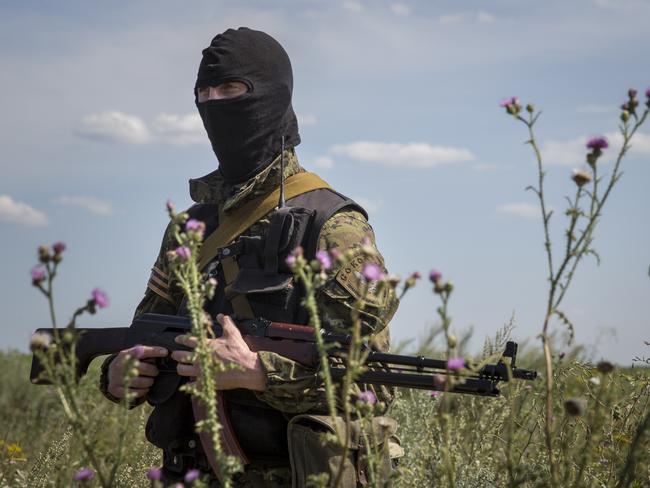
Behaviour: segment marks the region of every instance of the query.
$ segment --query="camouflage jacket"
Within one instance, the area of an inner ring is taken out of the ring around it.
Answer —
[[[319,383],[316,371],[275,353],[262,351],[258,353],[267,379],[266,391],[257,393],[258,398],[276,409],[290,413],[325,410],[325,398],[322,388],[314,387]],[[272,191],[278,185],[280,168],[279,158],[265,170],[244,183],[233,185],[226,183],[217,171],[195,180],[190,180],[190,195],[196,203],[216,203],[225,215],[254,198]],[[137,307],[135,315],[148,312],[168,314],[176,314],[182,300],[182,293],[171,278],[166,256],[167,251],[177,246],[169,226],[164,235],[159,254],[154,264],[144,297]],[[357,300],[363,298],[358,279],[356,285],[349,280],[342,286],[345,271],[334,263],[328,282],[318,291],[317,298],[323,328],[346,328]],[[321,231],[318,248],[324,250],[336,247],[342,252],[351,249],[360,256],[366,256],[361,250],[363,238],[368,238],[371,246],[375,246],[374,232],[364,216],[357,211],[348,211],[344,209],[334,215],[326,222]],[[389,347],[389,335],[388,324],[398,306],[398,300],[392,289],[375,297],[372,302],[365,302],[361,315],[364,324],[372,330],[372,342],[377,349],[387,351]],[[285,179],[304,170],[299,164],[294,150],[285,152]],[[262,218],[242,235],[251,236],[264,235],[269,223],[268,218]],[[375,394],[388,405],[393,398],[388,388],[376,389]],[[375,258],[383,268],[383,259],[378,252]]]

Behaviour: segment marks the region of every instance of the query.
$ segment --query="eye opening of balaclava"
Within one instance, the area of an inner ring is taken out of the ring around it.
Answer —
[[[280,152],[282,136],[285,136],[285,148],[289,149],[300,143],[297,121],[291,102],[293,83],[292,70],[288,55],[279,43],[268,34],[246,28],[240,28],[236,30],[230,29],[215,37],[208,48],[204,49],[194,90],[196,104],[219,164],[219,170],[225,180],[231,183],[243,182],[269,166]],[[241,81],[248,87],[248,91],[236,97],[198,102],[197,89],[204,86],[215,86],[230,81]]]

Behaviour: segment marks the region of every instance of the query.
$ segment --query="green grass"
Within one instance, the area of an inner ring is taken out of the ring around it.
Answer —
[[[440,401],[423,391],[400,390],[391,413],[400,423],[399,435],[407,454],[401,460],[396,486],[408,487],[448,486],[442,454],[447,447],[453,464],[457,487],[548,486],[549,468],[543,433],[544,382],[540,380],[531,385],[520,382],[505,386],[501,398],[487,398],[453,395],[448,422],[449,442],[446,448],[439,415]],[[648,428],[640,425],[650,410],[650,375],[647,368],[623,369],[606,376],[570,355],[556,362],[554,453],[562,486],[606,487],[617,486],[650,486],[650,442]],[[53,387],[31,385],[28,379],[31,356],[13,351],[0,353],[0,415],[1,419],[0,487],[72,486],[70,480],[76,471],[88,463],[83,448],[72,434]],[[145,405],[128,412],[129,436],[123,463],[118,473],[117,486],[149,486],[144,474],[149,467],[160,465],[160,454],[144,439],[144,427],[150,407]],[[81,384],[84,409],[93,421],[92,438],[107,463],[111,462],[117,440],[116,432],[121,413],[119,407],[105,400],[97,390],[98,367],[97,360]],[[583,416],[573,417],[564,412],[564,400],[575,397],[585,399],[587,407]],[[530,352],[520,359],[521,367],[541,369],[541,358]]]

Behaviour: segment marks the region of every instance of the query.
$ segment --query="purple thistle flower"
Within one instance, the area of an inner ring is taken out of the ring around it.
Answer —
[[[191,469],[185,474],[184,481],[187,483],[192,483],[197,480],[200,476],[200,471],[196,469]]]
[[[106,308],[109,304],[109,300],[107,294],[99,288],[94,288],[91,293],[91,298],[92,300],[98,308]]]
[[[321,250],[316,252],[316,256],[315,256],[317,260],[320,264],[321,268],[325,270],[329,270],[330,269],[332,265],[332,261],[330,256],[328,252],[323,250]]]
[[[177,256],[183,261],[187,261],[190,259],[191,255],[191,251],[189,247],[185,246],[180,246],[175,249],[175,251]]]
[[[441,392],[439,391],[430,391],[430,393],[429,393],[431,398],[437,398],[441,396]]]
[[[76,473],[75,472],[74,478],[73,476],[74,481],[83,481],[92,479],[94,476],[94,472],[89,468],[83,468]]]
[[[193,231],[198,233],[202,236],[205,230],[205,224],[201,221],[194,219],[189,219],[186,224],[185,228],[187,232]]]
[[[46,269],[43,265],[38,265],[34,267],[30,270],[32,281],[35,284],[39,283],[45,280],[46,278]]]
[[[442,278],[442,274],[438,270],[432,269],[429,274],[429,280],[434,284],[438,284]]]
[[[628,95],[630,99],[636,98],[637,94],[638,93],[636,89],[630,88],[628,91]]]
[[[376,398],[375,394],[371,391],[369,390],[365,390],[367,391],[362,391],[358,396],[358,400],[364,403],[371,404],[369,405],[374,405],[376,402]]]
[[[53,244],[52,248],[55,254],[59,254],[63,253],[66,249],[66,244],[60,241]]]
[[[168,212],[175,212],[175,207],[171,199],[168,199],[166,202],[166,208]]]
[[[343,255],[341,251],[337,248],[335,247],[330,249],[329,248],[329,252],[331,259],[336,260],[341,259]]]
[[[609,147],[609,144],[606,138],[601,136],[597,136],[599,137],[594,137],[589,140],[585,146],[589,149],[596,150],[600,150],[605,149]]]
[[[505,108],[511,105],[518,105],[519,101],[518,97],[512,96],[513,97],[508,97],[501,100],[499,104],[501,107]]]
[[[374,263],[366,263],[363,268],[362,273],[365,278],[369,281],[375,281],[379,280],[383,278],[383,274],[380,267]]]
[[[162,478],[162,468],[152,467],[147,471],[146,475],[147,479],[151,480],[152,481],[160,481]]]
[[[650,99],[650,88],[647,88],[645,92],[645,96],[649,99]]]
[[[297,259],[295,255],[291,254],[286,257],[285,262],[286,264],[290,269],[294,267],[296,263]]]
[[[465,366],[465,362],[463,358],[461,357],[453,357],[448,359],[447,364],[448,369],[453,371],[457,371],[461,369]]]
[[[414,271],[409,277],[409,279],[411,279],[415,281],[421,279],[421,273],[417,271]]]

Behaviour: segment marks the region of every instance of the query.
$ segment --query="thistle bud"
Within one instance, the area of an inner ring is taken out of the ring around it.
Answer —
[[[396,275],[389,275],[387,278],[387,283],[390,287],[394,289],[398,286],[401,281],[400,277]]]
[[[42,245],[38,247],[38,253],[39,261],[43,263],[47,263],[51,259],[49,246],[44,245]]]
[[[175,207],[171,199],[168,199],[166,202],[166,208],[169,214],[171,215],[175,213]]]
[[[615,368],[613,364],[611,362],[607,361],[602,361],[597,364],[597,369],[600,373],[605,374],[607,374],[613,372]]]
[[[592,179],[592,176],[588,173],[586,171],[574,169],[571,178],[576,184],[579,187],[581,187],[593,180]]]
[[[455,335],[451,334],[450,333],[447,339],[448,346],[451,348],[453,348],[457,346],[457,339]]]
[[[638,93],[636,89],[631,88],[631,89],[628,90],[628,95],[630,99],[635,99]]]
[[[627,110],[623,110],[621,113],[620,118],[623,123],[625,123],[629,120],[630,114]]]
[[[50,345],[52,341],[51,335],[47,333],[37,332],[31,336],[30,341],[30,348],[32,351],[39,350],[46,350]]]
[[[535,108],[533,104],[527,104],[526,109],[528,112],[532,114],[534,112]]]
[[[571,416],[581,416],[585,413],[586,407],[586,400],[582,398],[570,398],[564,403],[566,413]]]

